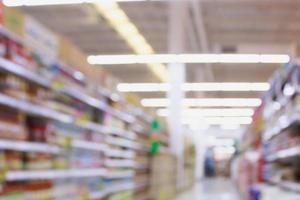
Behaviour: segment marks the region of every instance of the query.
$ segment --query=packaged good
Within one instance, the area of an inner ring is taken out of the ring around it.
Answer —
[[[27,123],[27,124],[29,128],[29,139],[30,141],[41,142],[47,142],[47,136],[49,131],[47,122],[43,120],[35,118],[28,118]]]
[[[7,57],[7,52],[8,54],[7,50],[7,46],[8,38],[1,34],[0,35],[0,57]]]
[[[23,161],[23,157],[24,159],[23,153],[19,152],[10,151],[6,151],[5,154],[5,165],[7,170],[20,170],[24,168]]]
[[[48,154],[40,153],[26,153],[24,159],[25,169],[32,170],[49,169],[51,169],[53,166],[52,155]]]
[[[70,164],[72,168],[99,168],[103,166],[104,159],[102,154],[98,152],[95,152],[76,148],[70,150],[70,153],[68,157],[70,158]]]
[[[19,77],[12,75],[2,73],[0,74],[1,92],[10,96],[15,97],[21,99],[27,100],[28,99],[27,92],[28,86],[25,80]]]
[[[4,106],[0,106],[0,138],[13,139],[25,140],[28,136],[28,132],[26,128],[25,127],[25,115],[17,111]]]

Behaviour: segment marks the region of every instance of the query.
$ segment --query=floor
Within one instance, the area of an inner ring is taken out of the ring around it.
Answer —
[[[222,178],[219,178],[215,179],[209,179],[203,180],[197,183],[191,190],[179,195],[176,199],[177,200],[241,200],[238,196],[238,195],[233,184],[229,179]]]

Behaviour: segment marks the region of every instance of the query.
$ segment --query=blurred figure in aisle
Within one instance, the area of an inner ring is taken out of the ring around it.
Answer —
[[[215,162],[214,157],[213,150],[212,148],[208,148],[206,151],[205,156],[205,166],[204,168],[205,172],[205,176],[207,177],[211,177],[215,176]]]

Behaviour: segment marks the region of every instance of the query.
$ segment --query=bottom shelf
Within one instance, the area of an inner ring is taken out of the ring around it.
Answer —
[[[130,182],[131,183],[125,183],[113,185],[101,191],[96,191],[89,194],[89,199],[93,200],[100,199],[109,195],[112,194],[120,192],[129,190],[133,190],[135,188],[135,184]]]
[[[300,194],[300,183],[288,181],[284,181],[278,184],[280,188],[281,187],[283,189],[293,192]]]
[[[261,198],[259,199],[264,200],[299,200],[300,194],[294,191],[295,188],[293,187],[299,187],[298,183],[282,182],[281,183],[275,184],[274,183],[268,184],[262,184],[258,185],[259,191]]]

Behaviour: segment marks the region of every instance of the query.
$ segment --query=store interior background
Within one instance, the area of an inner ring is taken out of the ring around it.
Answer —
[[[0,9],[0,77],[17,76],[30,87],[44,88],[44,80],[50,80],[46,89],[60,93],[69,97],[56,97],[55,101],[63,102],[64,106],[51,104],[52,111],[58,111],[52,115],[38,110],[50,105],[29,99],[40,98],[37,91],[35,97],[23,97],[31,90],[17,92],[1,88],[1,93],[17,99],[15,105],[0,99],[1,107],[12,109],[26,118],[40,117],[47,123],[62,121],[58,113],[66,114],[78,119],[74,120],[77,128],[90,130],[85,136],[57,136],[69,141],[63,144],[39,138],[32,139],[32,124],[28,126],[30,136],[19,137],[7,136],[0,131],[0,168],[2,184],[0,199],[47,199],[51,193],[71,179],[66,196],[51,197],[55,199],[159,200],[219,200],[251,199],[295,200],[300,198],[299,157],[300,153],[297,120],[297,107],[300,71],[295,61],[299,55],[300,13],[300,0],[162,0],[76,1],[49,1],[3,0]],[[107,64],[95,59],[94,55],[152,55],[156,54],[232,55],[226,60],[208,62],[209,58],[191,62],[134,63],[134,56],[123,64],[116,57]],[[58,159],[50,156],[41,147],[29,146],[37,142],[53,147],[81,149],[87,154],[59,154],[64,160],[75,159],[71,162],[57,167]],[[106,175],[99,171],[90,171],[95,180],[87,176],[78,160],[84,160],[86,155],[87,159],[100,159],[98,164],[86,165],[88,169],[105,169]],[[255,55],[281,56],[281,60],[276,58],[265,61],[248,61]],[[33,111],[21,105],[21,99],[40,107]],[[55,183],[59,170],[64,170],[62,182]],[[102,158],[89,156],[94,151],[100,154]],[[34,163],[45,155],[47,161]],[[103,132],[101,140],[95,136],[97,132]],[[42,91],[41,98],[51,98]],[[235,55],[245,55],[233,61]],[[32,152],[41,154],[27,157]],[[101,145],[109,148],[104,151]],[[54,62],[57,66],[53,71]],[[186,103],[183,109],[182,102]]]

